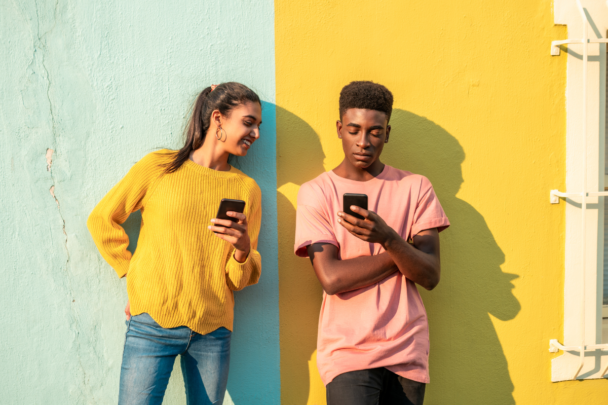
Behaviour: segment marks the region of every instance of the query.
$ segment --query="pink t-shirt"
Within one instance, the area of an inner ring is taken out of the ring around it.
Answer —
[[[428,362],[429,344],[427,314],[415,284],[398,272],[376,284],[353,291],[332,295],[323,294],[323,300],[318,327],[317,362],[321,378],[326,385],[339,375],[351,371],[384,367],[399,375],[412,380],[425,383],[429,383]],[[385,252],[381,245],[365,242],[352,235],[337,222],[337,212],[342,210],[343,193],[362,193],[368,195],[368,208],[380,216],[407,241],[425,229],[437,228],[441,231],[450,225],[428,178],[385,165],[384,170],[374,179],[364,182],[341,178],[332,171],[324,173],[301,186],[298,195],[295,252],[298,256],[308,257],[306,246],[316,243],[330,243],[339,248],[339,257],[343,260],[364,256],[376,255]]]

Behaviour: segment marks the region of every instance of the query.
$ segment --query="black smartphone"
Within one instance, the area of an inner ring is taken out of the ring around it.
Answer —
[[[359,219],[364,219],[364,217],[352,211],[349,207],[354,206],[360,207],[366,210],[368,209],[368,197],[366,194],[348,193],[344,193],[343,198],[343,211],[347,214],[351,215]]]
[[[223,219],[227,219],[233,222],[238,222],[238,219],[227,215],[227,212],[231,211],[236,212],[243,213],[245,206],[245,201],[233,199],[222,199],[217,213],[216,218]]]

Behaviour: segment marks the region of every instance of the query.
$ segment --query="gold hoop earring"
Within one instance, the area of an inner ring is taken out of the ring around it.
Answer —
[[[216,129],[216,139],[220,141],[225,142],[227,138],[227,134],[226,133],[221,126]],[[224,138],[226,139],[223,139]]]

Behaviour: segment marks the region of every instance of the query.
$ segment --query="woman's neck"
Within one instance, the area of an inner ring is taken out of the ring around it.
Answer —
[[[205,141],[201,147],[190,154],[190,159],[195,163],[208,168],[219,171],[229,171],[231,167],[228,162],[229,153],[222,148],[215,139],[209,139],[209,134],[207,134]]]

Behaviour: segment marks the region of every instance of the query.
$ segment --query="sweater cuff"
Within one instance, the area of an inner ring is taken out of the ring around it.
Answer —
[[[227,273],[231,270],[237,270],[244,271],[248,269],[251,265],[252,260],[251,258],[252,256],[255,252],[255,250],[251,249],[245,261],[241,263],[236,260],[234,256],[235,251],[233,251],[228,262],[227,267]]]
[[[236,291],[241,290],[247,286],[257,283],[259,279],[261,262],[259,253],[255,250],[252,249],[244,263],[240,263],[235,259],[232,253],[226,265],[226,273],[228,285],[231,290]]]

